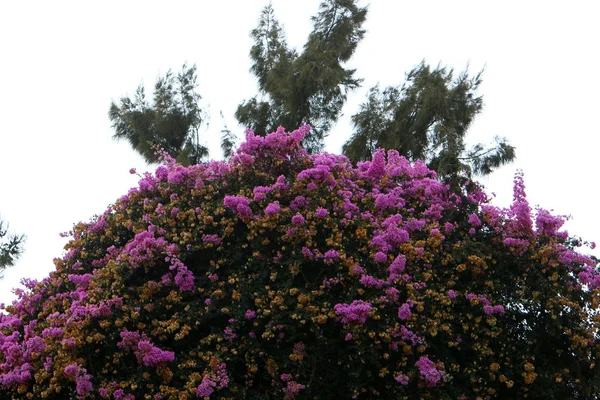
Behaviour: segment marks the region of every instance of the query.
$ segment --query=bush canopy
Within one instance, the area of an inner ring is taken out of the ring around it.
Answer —
[[[372,160],[352,165],[346,157],[324,153],[309,156],[300,143],[310,127],[304,126],[288,134],[283,128],[262,138],[249,131],[245,141],[229,160],[183,167],[164,154],[155,174],[143,173],[138,185],[90,222],[75,225],[64,256],[55,260],[56,270],[39,283],[29,280],[0,318],[0,395],[17,399],[154,399],[491,399],[495,398],[598,399],[600,278],[596,259],[576,251],[583,243],[560,230],[564,220],[542,209],[532,210],[526,199],[522,174],[516,174],[513,205],[505,209],[493,207],[482,188],[473,182],[456,193],[421,162],[411,164],[396,151],[376,151]]]

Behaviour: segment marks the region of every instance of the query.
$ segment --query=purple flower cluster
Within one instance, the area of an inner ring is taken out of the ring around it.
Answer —
[[[403,374],[400,374],[396,376],[395,379],[397,382],[403,385],[407,385],[409,382],[409,378],[408,376]]]
[[[398,310],[398,318],[402,320],[407,320],[412,314],[410,309],[411,305],[407,303],[405,303],[401,305]]]
[[[78,365],[70,364],[64,368],[64,372],[66,376],[70,378],[75,380],[76,384],[76,390],[77,394],[83,397],[92,392],[93,388],[93,384],[91,382],[91,375],[87,373],[86,369],[81,367]]]
[[[433,362],[427,356],[423,356],[414,364],[417,366],[422,377],[424,379],[428,386],[436,386],[445,374],[444,370],[439,370]]]
[[[221,242],[221,238],[216,234],[205,234],[203,235],[202,236],[202,241],[205,243],[210,243],[218,246]]]
[[[363,324],[366,322],[368,316],[372,309],[371,304],[360,300],[355,300],[350,304],[336,304],[334,307],[335,313],[340,316],[340,319],[344,324],[356,322]]]
[[[292,400],[296,398],[300,392],[302,390],[306,388],[306,386],[295,381],[289,381],[286,383],[286,387],[282,389],[282,390],[285,395],[284,399],[288,400]]]
[[[482,223],[477,214],[471,214],[469,217],[468,221],[471,226],[476,227],[478,227],[482,225]]]
[[[296,226],[300,226],[304,224],[305,223],[305,219],[304,218],[301,214],[297,214],[293,216],[291,220],[292,224]]]
[[[324,218],[328,215],[328,211],[326,208],[318,207],[316,211],[315,212],[315,216],[317,216],[319,218]]]
[[[242,219],[249,219],[252,215],[252,210],[249,205],[251,201],[247,198],[242,196],[228,196],[230,195],[224,197],[223,204],[226,207],[230,209],[235,213]]]
[[[118,347],[131,350],[133,351],[139,364],[144,366],[155,367],[166,364],[174,360],[175,356],[174,352],[162,350],[154,346],[146,336],[137,332],[128,331],[124,331],[120,333],[121,341],[117,343]]]
[[[203,377],[202,383],[196,388],[196,397],[209,397],[214,391],[218,386],[222,388],[227,387],[229,383],[229,379],[225,363],[219,363],[213,367],[212,371],[211,371]]]
[[[265,209],[265,215],[274,215],[280,212],[281,210],[281,208],[278,201],[270,203],[269,203],[267,207]]]

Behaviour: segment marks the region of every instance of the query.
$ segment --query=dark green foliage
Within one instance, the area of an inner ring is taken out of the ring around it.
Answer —
[[[323,0],[316,15],[312,18],[313,28],[301,52],[289,47],[282,27],[275,17],[272,5],[266,6],[262,12],[257,27],[249,33],[254,42],[249,54],[252,62],[250,71],[257,79],[258,95],[239,103],[235,115],[237,122],[263,136],[281,126],[288,128],[309,124],[312,128],[302,144],[310,154],[323,151],[324,139],[340,117],[348,92],[359,87],[362,80],[355,77],[355,70],[342,66],[350,60],[365,33],[362,28],[368,9],[359,7],[356,0]],[[395,149],[411,161],[422,160],[442,178],[458,186],[476,175],[486,175],[515,159],[515,148],[499,137],[491,148],[478,143],[469,150],[464,141],[474,117],[482,111],[482,96],[477,94],[481,79],[481,72],[471,77],[466,71],[455,77],[452,69],[437,66],[434,70],[423,61],[407,74],[405,83],[402,87],[372,88],[366,101],[352,118],[355,131],[343,147],[343,153],[355,162],[370,160],[376,148]],[[146,103],[143,86],[138,88],[134,99],[122,98],[120,107],[113,103],[109,114],[117,139],[125,138],[149,162],[157,162],[156,147],[161,147],[183,164],[197,163],[208,154],[208,149],[199,143],[198,130],[203,121],[203,113],[198,104],[201,96],[194,92],[196,85],[195,67],[187,69],[186,65],[176,78],[170,71],[156,83],[153,106]],[[221,134],[221,147],[226,158],[231,155],[237,138],[225,124]]]
[[[197,86],[196,66],[188,67],[184,64],[181,72],[175,75],[169,70],[164,77],[159,77],[155,85],[153,104],[149,104],[146,100],[144,88],[141,84],[136,91],[134,98],[124,97],[120,99],[120,106],[112,101],[109,113],[109,117],[115,130],[114,139],[126,139],[137,152],[141,154],[148,163],[154,163],[158,161],[158,157],[155,153],[157,147],[162,148],[183,164],[196,164],[208,155],[208,148],[200,144],[198,131],[204,120],[204,113],[199,104],[201,97],[195,90]]]
[[[235,134],[228,128],[224,120],[223,112],[219,112],[224,124],[220,134],[222,134],[221,139],[221,148],[223,152],[225,158],[229,158],[232,154],[237,144],[237,138]]]
[[[376,148],[395,149],[412,161],[419,159],[427,161],[428,167],[437,172],[440,177],[456,181],[462,178],[470,178],[473,174],[486,175],[494,169],[515,159],[515,149],[504,140],[496,137],[496,147],[486,149],[482,144],[478,144],[468,151],[465,142],[466,133],[474,118],[483,109],[482,97],[476,93],[481,81],[481,72],[470,78],[466,71],[455,78],[452,69],[438,67],[433,69],[423,62],[407,74],[405,83],[401,88],[387,87],[383,91],[377,86],[371,89],[367,101],[361,105],[360,111],[351,118],[356,131],[344,146],[342,152],[354,161],[370,160]]]
[[[275,130],[279,126],[298,126],[309,123],[314,129],[305,139],[304,144],[309,152],[319,152],[323,146],[323,141],[327,134],[339,117],[348,92],[358,87],[361,80],[354,77],[354,70],[345,68],[341,65],[350,59],[365,32],[361,27],[366,17],[366,8],[359,8],[352,0],[326,0],[321,3],[318,14],[312,18],[313,30],[300,54],[288,47],[282,27],[275,18],[272,5],[265,7],[259,21],[258,27],[250,33],[255,42],[250,52],[252,63],[251,72],[257,77],[259,94],[239,105],[235,115],[240,123],[262,135]]]
[[[25,236],[21,235],[9,234],[8,231],[9,226],[0,219],[0,271],[1,271],[8,267],[13,266],[15,262],[23,252],[23,244],[25,240]]]

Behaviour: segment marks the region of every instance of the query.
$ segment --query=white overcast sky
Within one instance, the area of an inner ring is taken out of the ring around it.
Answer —
[[[115,142],[107,113],[111,101],[132,93],[142,81],[149,89],[158,77],[170,69],[179,70],[184,62],[198,65],[198,89],[212,114],[209,127],[202,132],[214,158],[221,158],[219,132],[223,125],[218,112],[223,111],[229,128],[243,135],[233,116],[237,103],[256,94],[256,82],[249,72],[250,33],[268,0],[174,1],[53,1],[1,1],[0,11],[0,215],[17,232],[28,235],[24,255],[0,282],[0,302],[12,300],[11,290],[24,277],[43,279],[54,267],[51,259],[62,255],[65,242],[58,234],[71,229],[73,224],[100,213],[138,181],[127,172],[132,166],[141,172],[150,169],[126,142]],[[567,226],[570,233],[600,242],[598,200],[600,129],[597,122],[600,87],[598,42],[600,38],[600,5],[595,1],[431,1],[371,0],[365,26],[367,33],[349,64],[364,80],[363,87],[350,95],[343,117],[327,139],[326,151],[338,153],[352,132],[348,117],[355,113],[369,88],[379,82],[382,86],[402,84],[405,73],[423,59],[433,65],[441,63],[461,71],[468,65],[473,74],[485,67],[481,92],[486,106],[469,131],[469,142],[487,142],[496,135],[505,136],[517,149],[518,160],[484,180],[486,187],[497,194],[496,205],[508,205],[512,195],[512,178],[517,168],[524,169],[529,202],[573,217]],[[272,0],[277,17],[285,28],[289,44],[300,49],[311,29],[310,16],[316,13],[320,0]]]

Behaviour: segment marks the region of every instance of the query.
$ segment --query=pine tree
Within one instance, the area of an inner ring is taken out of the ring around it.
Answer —
[[[24,235],[9,234],[8,231],[9,225],[0,219],[0,271],[2,271],[8,267],[13,266],[15,262],[23,252],[23,246],[25,239]]]
[[[157,148],[162,148],[169,154],[183,164],[192,164],[200,162],[204,157],[208,156],[208,149],[199,142],[199,129],[205,119],[205,114],[199,103],[201,97],[195,90],[197,86],[196,66],[188,67],[184,64],[180,73],[174,75],[170,69],[163,77],[158,78],[154,89],[153,104],[149,104],[146,99],[144,88],[141,84],[136,91],[134,98],[124,97],[120,99],[120,106],[113,102],[110,107],[109,116],[115,131],[113,139],[126,139],[135,150],[142,155],[148,163],[154,163],[158,161]]]
[[[370,159],[376,148],[395,149],[410,160],[423,160],[442,177],[456,182],[474,175],[487,175],[500,166],[513,161],[515,157],[515,148],[507,143],[504,139],[497,138],[495,147],[486,148],[483,144],[478,144],[467,150],[465,139],[468,129],[476,115],[480,113],[483,105],[482,96],[477,96],[477,90],[482,81],[481,72],[471,77],[465,71],[455,78],[453,70],[438,66],[435,70],[423,62],[406,74],[406,81],[402,87],[388,87],[383,90],[376,86],[370,90],[367,101],[360,106],[360,111],[351,118],[355,131],[353,135],[343,146],[343,153],[354,161],[362,161]]]
[[[251,99],[243,101],[238,107],[235,115],[239,123],[262,135],[275,130],[279,126],[290,128],[309,123],[313,127],[311,134],[306,137],[304,144],[309,152],[317,152],[323,148],[323,141],[327,134],[339,117],[349,91],[359,87],[361,80],[354,77],[355,70],[345,68],[341,65],[350,59],[365,32],[361,27],[366,18],[367,8],[359,8],[354,0],[326,0],[321,3],[318,14],[312,18],[313,28],[301,54],[288,47],[282,27],[275,18],[272,6],[268,5],[263,11],[257,28],[250,33],[255,42],[250,52],[252,63],[251,72],[257,77],[259,94]]]

